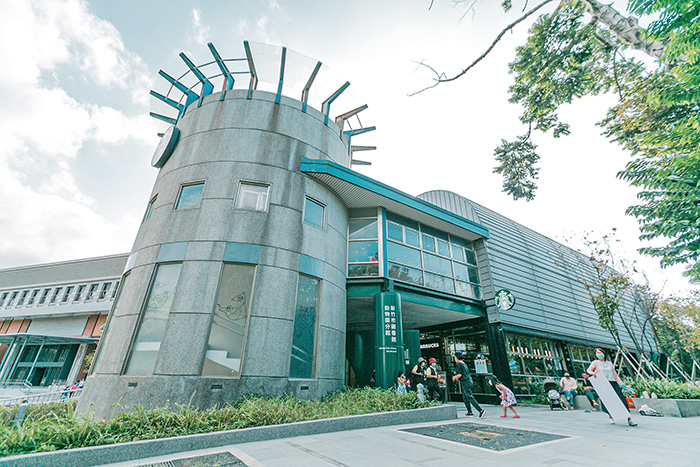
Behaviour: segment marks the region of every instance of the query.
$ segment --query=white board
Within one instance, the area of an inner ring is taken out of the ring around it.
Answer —
[[[602,403],[603,403],[615,422],[627,422],[627,419],[631,416],[626,406],[622,402],[608,380],[601,375],[597,377],[591,377],[588,379],[592,384]]]

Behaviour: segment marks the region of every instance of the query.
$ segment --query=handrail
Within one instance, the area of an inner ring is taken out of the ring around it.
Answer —
[[[0,399],[0,406],[10,406],[22,404],[26,401],[27,404],[49,403],[54,402],[62,402],[73,399],[78,399],[84,389],[82,388],[72,390],[70,389],[59,391],[25,396],[6,399]]]

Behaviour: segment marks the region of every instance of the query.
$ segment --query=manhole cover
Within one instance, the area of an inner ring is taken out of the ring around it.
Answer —
[[[178,459],[162,462],[141,465],[138,467],[218,467],[241,466],[247,465],[229,452],[223,452],[214,454]]]
[[[566,438],[567,436],[539,432],[514,428],[510,428],[470,423],[451,424],[422,427],[400,430],[407,432],[461,443],[497,451],[501,451]]]

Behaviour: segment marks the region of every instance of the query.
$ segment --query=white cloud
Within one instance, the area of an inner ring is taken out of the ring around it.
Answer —
[[[210,29],[207,25],[202,22],[200,11],[196,8],[193,8],[191,13],[192,15],[192,20],[188,37],[188,42],[195,45],[202,46],[209,42],[211,34]]]
[[[140,58],[127,50],[116,27],[90,13],[85,2],[77,0],[3,0],[0,5],[3,26],[0,30],[0,61],[7,66],[0,76],[0,165],[0,267],[32,262],[42,262],[101,254],[106,250],[126,251],[134,235],[125,236],[124,230],[133,230],[133,226],[123,226],[95,211],[100,201],[85,193],[73,174],[79,169],[77,157],[87,142],[112,145],[129,141],[153,142],[153,125],[146,116],[149,82],[146,66]],[[140,108],[138,116],[133,117],[97,101],[81,89],[85,84],[106,94],[125,91]],[[97,179],[105,174],[90,175]],[[63,81],[71,86],[62,87]]]

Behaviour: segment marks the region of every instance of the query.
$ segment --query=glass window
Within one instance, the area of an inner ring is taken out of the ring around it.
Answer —
[[[142,314],[142,320],[135,338],[125,373],[131,375],[150,375],[155,367],[156,360],[172,303],[181,268],[181,263],[157,265],[155,275],[145,302],[145,308]]]
[[[156,194],[150,201],[147,207],[146,213],[145,213],[143,221],[150,219],[154,205],[155,201],[156,201],[157,195]]]
[[[44,289],[41,295],[39,302],[39,304],[44,304],[49,293],[51,289],[49,288],[45,289]]]
[[[379,275],[379,269],[378,264],[348,264],[348,277],[362,277],[371,276],[375,277]]]
[[[479,282],[479,278],[477,269],[472,267],[468,267],[469,280],[470,282],[478,284]]]
[[[119,287],[120,282],[118,280],[115,284],[112,294],[112,299],[114,299],[116,294]]]
[[[422,243],[423,249],[429,251],[434,252],[436,251],[435,240],[434,238],[424,234],[422,236]]]
[[[3,306],[7,297],[9,293],[8,292],[4,292],[6,293],[3,293],[0,299],[0,306]]]
[[[318,296],[320,280],[308,276],[300,275],[299,277],[292,343],[292,351],[290,365],[290,378],[310,379],[315,377],[315,342],[318,302]]]
[[[447,242],[438,239],[437,241],[438,247],[438,254],[445,256],[449,258],[450,256],[450,250],[449,245]]]
[[[120,300],[123,295],[121,290],[112,308],[111,312],[108,316],[108,318],[104,325],[100,336],[100,340],[96,352],[93,363],[90,369],[90,374],[94,373],[101,355],[103,345],[107,340],[110,329],[110,324],[113,317],[119,310]],[[129,275],[127,274],[123,280],[124,286],[127,286]],[[119,285],[119,280],[115,284],[113,295],[117,292]]]
[[[35,289],[28,300],[27,304],[30,305],[34,303],[39,291],[39,289]]]
[[[392,239],[401,242],[403,242],[403,236],[402,231],[403,231],[402,227],[396,224],[389,222],[387,231],[388,229],[387,235],[389,239]]]
[[[19,306],[23,305],[27,296],[29,292],[29,291],[24,290],[22,293],[19,300],[18,301],[17,306]]]
[[[68,286],[70,287],[67,287],[61,301],[61,303],[64,303],[68,301],[70,295],[74,288],[73,286]]]
[[[80,285],[77,290],[75,295],[73,301],[76,302],[80,301],[82,294],[86,287],[86,285]]]
[[[349,240],[372,239],[376,239],[378,235],[377,226],[377,219],[351,219],[349,222]]]
[[[98,288],[99,284],[91,284],[89,289],[86,295],[86,300],[88,300],[92,299],[94,295]]]
[[[60,293],[62,289],[62,287],[59,287],[55,289],[50,300],[51,305],[52,304],[56,302],[57,298]]]
[[[16,298],[19,292],[17,291],[11,293],[13,294],[11,295],[7,305],[8,308],[13,305],[14,301]]]
[[[99,299],[105,299],[110,286],[111,286],[111,283],[109,282],[103,284],[99,295]]]
[[[468,266],[464,265],[465,264],[458,263],[454,262],[456,263],[453,263],[454,271],[454,277],[460,280],[465,281],[469,281]]]
[[[378,242],[376,241],[355,241],[349,242],[348,261],[350,263],[365,262],[378,262]]]
[[[244,182],[240,182],[235,204],[235,208],[259,211],[267,211],[268,196],[269,190],[269,185]]]
[[[405,243],[412,246],[419,247],[420,247],[419,236],[418,232],[414,230],[407,228],[405,228],[405,237],[406,235]]]
[[[470,250],[465,250],[467,261],[470,264],[476,265],[477,264],[476,260],[476,256],[474,252]]]
[[[201,201],[204,184],[204,182],[193,184],[183,185],[180,190],[175,209],[177,210],[198,208]]]
[[[421,269],[421,260],[419,251],[409,247],[392,242],[387,242],[387,254],[388,260],[398,262]]]
[[[451,262],[447,259],[437,256],[425,253],[423,253],[424,270],[429,271],[448,276],[452,277],[453,273],[452,272]]]
[[[388,277],[395,279],[419,285],[423,285],[423,279],[421,270],[393,263],[389,263]]]
[[[443,291],[454,294],[455,292],[454,279],[426,272],[425,273],[425,286],[431,288]]]
[[[320,228],[324,228],[324,223],[325,207],[324,205],[312,199],[307,197],[305,201],[304,214],[304,222],[314,225]]]
[[[461,296],[469,298],[475,298],[473,289],[472,285],[458,280],[455,281],[456,289],[456,293]],[[454,265],[457,266],[457,264]]]
[[[202,376],[239,377],[240,373],[244,348],[248,318],[250,313],[252,295],[256,265],[224,263],[217,299],[215,307],[202,370]]]
[[[452,255],[453,259],[454,259],[458,261],[464,261],[464,253],[461,247],[453,244],[451,245]]]

